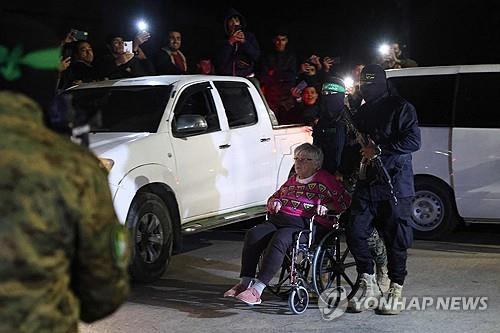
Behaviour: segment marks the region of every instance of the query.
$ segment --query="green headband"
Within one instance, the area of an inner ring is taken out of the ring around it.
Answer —
[[[322,87],[322,92],[323,94],[327,93],[345,93],[346,91],[345,87],[339,84],[335,83],[324,83]]]
[[[59,66],[59,61],[60,51],[59,47],[36,50],[26,54],[23,54],[23,49],[21,45],[17,45],[9,52],[9,48],[0,44],[0,76],[4,78],[7,81],[13,81],[20,78],[23,75],[19,66],[22,65],[40,70],[57,70]]]

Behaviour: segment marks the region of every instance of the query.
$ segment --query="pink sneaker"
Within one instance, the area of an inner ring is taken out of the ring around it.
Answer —
[[[239,283],[224,293],[224,297],[234,297],[246,290],[246,287],[243,285]]]
[[[238,294],[235,298],[244,302],[250,305],[254,305],[261,304],[262,301],[259,294],[255,288],[251,287],[249,288],[248,288],[244,291]]]

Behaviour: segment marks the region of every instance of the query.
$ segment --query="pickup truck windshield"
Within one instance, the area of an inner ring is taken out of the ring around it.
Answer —
[[[95,120],[91,124],[91,132],[156,132],[164,112],[167,103],[170,97],[172,86],[167,86],[139,86],[99,88],[80,90],[76,90],[68,92],[73,96],[73,106],[80,111],[96,114]]]

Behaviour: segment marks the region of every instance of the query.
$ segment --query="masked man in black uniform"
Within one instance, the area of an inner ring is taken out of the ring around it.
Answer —
[[[367,65],[361,73],[361,94],[366,102],[354,116],[354,122],[359,131],[369,137],[370,143],[361,148],[361,155],[365,161],[370,161],[379,156],[392,181],[394,191],[380,178],[380,169],[375,168],[374,163],[368,162],[366,178],[357,182],[351,207],[351,215],[347,230],[347,240],[351,251],[355,259],[360,280],[359,297],[352,299],[349,303],[349,309],[355,313],[378,305],[378,312],[382,314],[398,314],[403,308],[401,292],[406,274],[407,249],[411,246],[413,238],[412,228],[410,223],[412,198],[414,193],[412,162],[411,154],[420,148],[420,133],[415,108],[403,98],[389,95],[384,69],[377,65]],[[388,272],[391,283],[387,297],[379,302],[375,301],[382,295],[375,279],[372,257],[367,241],[375,226],[379,230],[386,244],[388,259]],[[374,221],[380,221],[380,225],[374,225]]]
[[[336,77],[331,76],[326,79],[322,86],[320,101],[319,113],[313,129],[313,144],[321,149],[324,154],[323,168],[335,176],[340,164],[342,153],[345,144],[346,136],[346,126],[343,119],[345,92],[346,90],[343,81]]]

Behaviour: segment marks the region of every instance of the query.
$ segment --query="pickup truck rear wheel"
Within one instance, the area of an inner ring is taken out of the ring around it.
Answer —
[[[131,233],[131,238],[133,259],[130,268],[130,272],[134,281],[141,282],[153,282],[161,277],[168,265],[172,255],[173,243],[173,232],[171,216],[167,206],[163,200],[155,194],[145,192],[137,194],[132,203],[127,219],[126,224]]]
[[[457,223],[457,215],[452,200],[453,196],[449,188],[434,179],[430,178],[419,177],[415,179],[415,197],[412,204],[412,225],[416,238],[432,240],[438,239],[451,232],[455,227]]]

